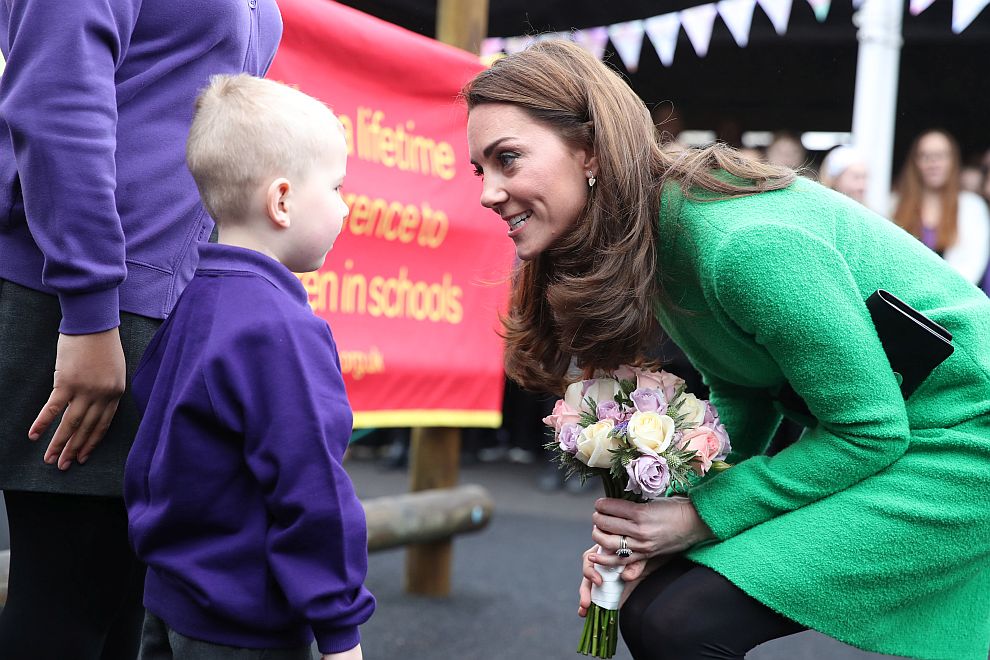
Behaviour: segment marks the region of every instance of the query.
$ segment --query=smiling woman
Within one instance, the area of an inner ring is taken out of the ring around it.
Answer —
[[[482,181],[480,202],[506,221],[520,259],[504,324],[507,374],[529,389],[560,392],[575,362],[586,377],[655,355],[662,328],[702,373],[732,443],[731,468],[691,488],[688,499],[673,497],[641,505],[607,497],[595,503],[593,547],[584,556],[579,613],[591,606],[590,583],[602,580],[592,565],[622,566],[628,597],[620,618],[624,639],[636,660],[742,659],[753,646],[809,627],[868,651],[927,659],[986,660],[990,545],[990,446],[990,375],[990,300],[904,231],[855,202],[782,168],[755,163],[723,145],[671,155],[661,151],[647,108],[616,73],[571,42],[545,41],[496,62],[465,86],[470,154]],[[864,302],[882,286],[950,331],[956,351],[905,401]],[[771,457],[765,451],[786,407],[780,399],[785,387],[801,396],[813,415],[799,441]]]

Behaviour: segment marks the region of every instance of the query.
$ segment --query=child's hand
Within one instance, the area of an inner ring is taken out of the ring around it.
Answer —
[[[347,651],[339,653],[325,654],[321,655],[321,660],[363,660],[362,650],[359,643],[357,646]]]

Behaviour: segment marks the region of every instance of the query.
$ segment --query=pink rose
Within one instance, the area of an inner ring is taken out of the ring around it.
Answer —
[[[637,375],[637,370],[627,365],[621,366],[612,373],[617,380],[636,381]]]
[[[657,389],[661,391],[668,402],[673,399],[678,388],[686,383],[684,380],[674,375],[664,371],[653,371],[637,370],[637,388],[644,388]]]
[[[728,434],[723,424],[721,424],[717,409],[710,401],[705,401],[705,413],[703,425],[712,429],[719,438],[721,444],[720,453],[713,459],[717,461],[724,461],[731,451],[731,446]]]
[[[551,414],[543,419],[544,424],[553,428],[558,433],[565,424],[573,423],[577,424],[581,418],[579,412],[573,408],[562,399],[557,401]]]
[[[704,475],[711,467],[712,462],[719,454],[721,450],[721,440],[714,430],[705,426],[701,426],[684,431],[680,443],[680,449],[696,452],[692,459],[694,470],[699,475]]]

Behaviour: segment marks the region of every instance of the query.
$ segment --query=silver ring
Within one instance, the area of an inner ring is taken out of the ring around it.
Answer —
[[[628,546],[626,536],[620,535],[619,543],[619,547],[616,551],[616,555],[621,558],[628,558],[632,555],[632,551]]]

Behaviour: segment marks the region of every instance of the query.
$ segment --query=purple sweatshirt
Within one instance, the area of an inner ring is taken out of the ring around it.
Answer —
[[[144,417],[126,464],[124,494],[128,511],[130,538],[138,556],[148,565],[144,605],[182,635],[215,643],[246,648],[293,647],[316,639],[322,653],[343,652],[359,643],[358,625],[370,618],[376,601],[363,585],[367,569],[366,517],[341,462],[351,431],[352,419],[335,346],[327,323],[312,314],[301,282],[280,263],[252,250],[208,243],[201,245],[199,267],[173,312],[154,337],[134,377],[132,392]]]
[[[195,269],[195,244],[208,238],[213,223],[201,206],[197,190],[185,165],[184,152],[195,96],[213,74],[247,72],[262,76],[272,60],[283,28],[275,0],[31,0],[0,3],[0,49],[8,62],[0,83],[0,278],[59,296],[63,317],[60,330],[68,335],[98,332],[119,325],[119,310],[164,319]]]

